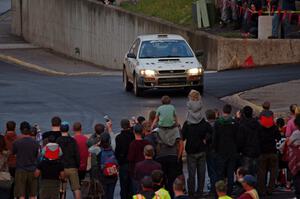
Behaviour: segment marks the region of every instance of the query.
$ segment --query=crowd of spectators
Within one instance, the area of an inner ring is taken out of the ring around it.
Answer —
[[[290,37],[294,30],[297,30],[297,26],[299,26],[299,17],[300,13],[295,12],[296,10],[296,0],[219,0],[218,6],[221,14],[221,23],[222,27],[229,26],[234,29],[241,29],[243,33],[248,36],[257,37],[258,33],[258,17],[262,15],[273,15],[272,26],[272,38],[283,38]]]
[[[300,108],[295,104],[290,106],[290,118],[275,118],[268,101],[262,104],[263,110],[259,115],[254,116],[253,109],[247,105],[233,116],[231,105],[225,104],[220,114],[218,110],[208,110],[204,113],[204,108],[199,91],[192,90],[188,96],[186,109],[187,113],[186,119],[181,127],[177,118],[176,109],[172,104],[169,96],[163,96],[161,100],[162,104],[154,111],[150,111],[148,119],[140,115],[136,120],[123,119],[120,123],[122,130],[117,134],[113,133],[111,119],[106,117],[106,124],[96,124],[92,135],[84,135],[81,122],[75,122],[72,126],[58,117],[53,117],[51,121],[51,131],[40,132],[38,126],[33,126],[25,121],[19,125],[20,135],[16,135],[16,124],[13,120],[6,123],[6,131],[0,137],[0,198],[41,199],[66,199],[68,181],[75,199],[86,198],[97,198],[114,199],[116,183],[119,179],[120,185],[120,199],[150,199],[154,198],[165,199],[175,198],[180,199],[207,197],[225,199],[231,198],[246,199],[257,199],[263,196],[272,195],[276,187],[281,187],[290,191],[293,189],[297,199],[300,197]],[[186,151],[187,167],[187,184],[183,170],[183,155]],[[206,180],[206,167],[209,178]],[[208,192],[204,191],[207,184]]]

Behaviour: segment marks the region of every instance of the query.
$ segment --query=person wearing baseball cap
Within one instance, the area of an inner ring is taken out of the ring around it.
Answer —
[[[257,182],[255,177],[251,175],[245,175],[244,177],[239,180],[243,187],[245,191],[238,199],[259,199],[259,196],[255,188]]]

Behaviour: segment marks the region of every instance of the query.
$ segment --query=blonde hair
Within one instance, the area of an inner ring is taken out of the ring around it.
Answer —
[[[295,115],[300,115],[300,106],[297,106],[295,110]]]
[[[193,89],[189,92],[188,99],[189,97],[189,100],[193,101],[197,101],[201,99],[201,97],[200,92],[197,91]]]

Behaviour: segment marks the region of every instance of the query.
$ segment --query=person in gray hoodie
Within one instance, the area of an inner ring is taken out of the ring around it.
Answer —
[[[189,196],[192,197],[199,197],[203,194],[203,190],[205,181],[206,161],[207,142],[207,138],[212,134],[212,127],[205,119],[202,112],[202,107],[203,107],[200,94],[197,90],[192,90],[189,95],[189,99],[187,103],[188,112],[187,117],[182,129],[182,136],[183,140],[186,140],[186,144],[185,149],[187,153],[188,176],[188,180],[187,180]],[[197,189],[195,190],[196,181],[195,180],[195,176],[197,176]]]

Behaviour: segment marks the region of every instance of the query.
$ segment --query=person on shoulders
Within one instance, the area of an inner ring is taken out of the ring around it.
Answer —
[[[207,143],[207,137],[212,134],[212,128],[208,122],[207,123],[202,112],[202,106],[203,108],[201,97],[199,92],[195,90],[191,90],[189,94],[189,99],[187,103],[188,111],[186,120],[182,128],[182,137],[183,141],[187,140],[186,141],[185,149],[187,153],[188,177],[187,184],[188,182],[188,191],[190,197],[201,196],[203,192],[205,182],[206,162],[206,153],[208,148]],[[195,177],[197,177],[197,188],[196,184]]]

